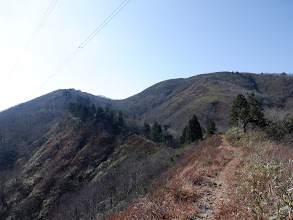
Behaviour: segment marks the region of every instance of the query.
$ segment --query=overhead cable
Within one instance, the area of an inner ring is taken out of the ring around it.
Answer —
[[[27,43],[25,47],[25,49],[28,49],[37,35],[47,19],[51,13],[53,9],[57,2],[57,0],[53,0],[47,9],[40,22],[34,31],[31,37]]]
[[[31,45],[33,41],[36,37],[44,24],[47,19],[51,13],[58,0],[52,0],[51,4],[49,6],[45,12],[45,13],[40,21],[38,25],[35,29],[31,37],[27,42],[24,48],[24,50],[28,49]],[[15,70],[17,67],[19,63],[19,57],[18,57],[14,65],[11,70],[7,76],[12,74]]]
[[[40,90],[59,72],[62,68],[72,60],[72,58],[76,56],[80,51],[82,49],[99,33],[100,33],[103,28],[121,11],[128,5],[131,0],[124,0],[108,17],[104,20],[103,21],[89,36],[75,49],[61,65],[49,76],[47,80],[43,82],[39,89]]]

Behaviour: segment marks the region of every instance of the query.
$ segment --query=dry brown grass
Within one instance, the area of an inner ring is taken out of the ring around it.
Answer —
[[[247,152],[243,162],[239,168],[234,179],[235,184],[231,184],[231,200],[220,206],[218,214],[215,219],[293,219],[293,160],[293,149],[278,143],[268,141],[264,139],[262,134],[258,133],[252,133],[242,134],[235,132],[229,135],[230,143],[244,148]]]
[[[189,156],[183,160],[174,168],[167,173],[158,181],[153,186],[151,191],[147,197],[138,200],[132,204],[130,208],[114,216],[108,218],[108,220],[121,219],[170,219],[174,218],[179,219],[186,219],[194,217],[199,213],[198,202],[207,193],[202,186],[208,178],[216,177],[226,164],[232,159],[233,155],[224,149],[220,149],[221,138],[218,136],[214,136],[200,143],[199,147]]]
[[[204,142],[188,157],[156,183],[148,196],[137,201],[128,209],[108,219],[188,219],[200,215],[198,204],[206,199],[207,195],[211,195],[209,199],[214,199],[213,213],[206,218],[222,220],[233,219],[266,219],[270,220],[285,219],[293,219],[293,149],[288,146],[266,140],[261,133],[245,133],[235,130],[227,134],[228,139],[232,146],[237,147],[234,151],[229,151],[230,147],[217,147],[221,144],[213,144],[211,140],[215,141],[215,137]],[[211,179],[224,183],[221,188],[213,188],[207,185]],[[213,189],[218,192],[210,194]],[[232,153],[238,152],[237,157]],[[219,196],[224,199],[218,200]]]
[[[200,212],[198,205],[211,193],[212,187],[207,186],[208,180],[213,179],[226,184],[219,188],[213,188],[218,192],[209,197],[216,200],[213,208],[213,214],[209,215],[208,218],[221,220],[232,219],[266,219],[270,220],[285,219],[293,219],[293,149],[288,146],[266,140],[261,133],[248,133],[244,134],[238,131],[234,131],[228,134],[228,139],[233,146],[238,148],[230,152],[228,147],[224,148],[219,146],[219,142],[213,144],[210,139],[201,143],[199,147],[188,157],[182,161],[178,166],[170,171],[154,185],[151,192],[148,196],[137,201],[128,209],[108,219],[188,219],[192,217],[199,216]],[[216,199],[218,195],[224,196],[223,200]],[[233,153],[238,152],[238,156],[235,159]],[[240,149],[244,150],[239,155]]]

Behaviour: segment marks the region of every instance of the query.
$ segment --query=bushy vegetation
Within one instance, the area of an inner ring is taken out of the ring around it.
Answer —
[[[292,219],[293,211],[293,184],[293,175],[292,177],[293,169],[292,158],[293,152],[292,148],[282,144],[266,140],[262,133],[249,132],[245,133],[237,132],[235,129],[227,134],[232,145],[240,147],[246,151],[241,167],[239,167],[238,173],[234,179],[234,184],[231,184],[231,190],[232,194],[231,201],[221,206],[221,217],[218,219],[229,219],[237,217],[239,219],[288,219]]]
[[[150,194],[134,203],[130,208],[108,219],[127,219],[131,218],[138,219],[146,219],[197,218],[202,211],[195,208],[199,201],[203,199],[203,192],[208,184],[208,189],[217,184],[211,181],[235,155],[234,153],[238,151],[238,158],[234,170],[228,170],[231,174],[225,177],[226,185],[225,200],[218,204],[219,208],[214,215],[214,219],[291,219],[293,214],[293,193],[291,161],[292,149],[270,141],[265,134],[269,125],[268,120],[264,116],[262,106],[256,99],[253,93],[248,96],[248,101],[242,94],[236,97],[231,113],[231,121],[239,127],[235,127],[227,132],[227,138],[235,150],[229,152],[229,147],[218,149],[212,147],[220,145],[213,143],[212,138],[207,138],[206,144],[200,144],[201,155],[192,155],[164,177],[169,181],[158,181],[153,187]],[[190,143],[203,137],[202,134],[195,138],[196,134],[201,132],[200,126],[195,115],[190,121],[183,131],[181,139],[185,143]],[[282,126],[284,132],[292,132],[292,117],[286,117]],[[207,136],[212,136],[216,131],[215,123],[211,121],[208,125],[207,130]],[[261,134],[259,129],[255,130],[253,128],[259,128],[263,129]],[[227,157],[221,157],[222,153]],[[189,162],[193,161],[192,166]],[[199,174],[200,170],[204,172]],[[199,185],[200,189],[195,186]]]
[[[18,154],[14,148],[9,146],[2,146],[0,143],[0,171],[1,171],[13,168],[14,164],[18,157]]]
[[[272,139],[280,141],[289,134],[293,134],[293,115],[290,116],[290,113],[282,111],[281,109],[270,109],[268,110],[267,111],[267,125],[265,129],[267,136],[271,138]],[[288,140],[292,143],[293,140]]]
[[[144,137],[157,143],[163,143],[174,147],[175,143],[173,140],[173,136],[167,130],[171,127],[165,124],[163,126],[156,121],[153,123],[152,127],[145,122],[141,128],[138,124],[132,123],[130,128],[125,121],[132,120],[119,110],[118,115],[112,110],[107,107],[104,109],[101,107],[96,108],[95,105],[91,105],[75,102],[77,103],[70,103],[68,106],[68,111],[74,116],[80,118],[81,122],[85,122],[87,120],[94,122],[94,124],[101,128],[114,132],[122,128],[135,131],[135,133],[143,135]]]
[[[175,162],[170,160],[176,152],[172,148],[162,147],[157,147],[154,143],[147,141],[141,137],[134,135],[124,140],[122,145],[116,147],[114,151],[106,160],[96,167],[92,166],[84,172],[91,173],[91,176],[95,176],[91,182],[83,187],[81,191],[69,192],[61,196],[59,203],[55,206],[51,215],[53,219],[97,219],[104,219],[105,215],[112,214],[119,211],[124,208],[135,199],[139,196],[145,195],[148,191],[154,179],[158,178],[165,170]]]
[[[69,103],[68,107],[68,111],[74,116],[80,118],[81,122],[83,123],[87,120],[91,121],[101,129],[104,129],[109,131],[116,132],[124,126],[124,119],[123,115],[121,111],[120,110],[117,116],[115,112],[107,107],[104,109],[101,107],[96,108],[96,106],[95,105],[91,105],[75,102],[77,103]]]
[[[135,198],[148,192],[148,188],[156,178],[173,164],[180,156],[176,157],[176,150],[166,145],[172,140],[172,136],[168,133],[169,126],[163,126],[156,122],[149,132],[150,141],[128,129],[129,124],[127,116],[120,111],[117,113],[109,108],[98,107],[82,102],[76,102],[68,104],[68,113],[48,134],[48,141],[33,153],[30,160],[21,167],[20,175],[16,175],[15,181],[4,181],[0,183],[1,196],[0,205],[7,208],[0,209],[0,218],[8,218],[23,219],[28,216],[32,219],[47,218],[50,214],[52,219],[70,219],[91,218],[115,212],[125,207]],[[5,159],[9,159],[6,154]]]
[[[149,193],[143,198],[136,200],[128,209],[106,219],[109,220],[143,219],[196,219],[200,210],[198,206],[205,195],[209,190],[205,188],[205,184],[215,184],[210,179],[216,176],[223,167],[227,161],[231,160],[232,156],[229,152],[218,148],[221,142],[221,138],[218,136],[213,136],[205,141],[201,142],[199,146],[185,158],[180,161],[177,165],[162,176],[152,187]]]
[[[249,124],[253,131],[254,128],[260,128],[266,132],[266,136],[272,139],[280,141],[285,135],[293,132],[293,116],[288,116],[288,113],[284,112],[280,109],[267,109],[267,117],[264,116],[263,110],[262,106],[253,93],[248,96],[248,100],[246,100],[244,96],[240,93],[235,99],[231,110],[230,119],[230,124],[235,125],[242,129],[245,133]]]
[[[155,121],[152,126],[152,127],[147,123],[145,122],[141,128],[138,130],[140,131],[139,133],[144,136],[144,137],[157,143],[163,143],[169,146],[173,146],[174,148],[177,144],[176,145],[176,141],[173,140],[173,136],[168,132],[168,129],[171,127],[167,125],[163,125],[163,126],[156,121]]]
[[[233,104],[230,117],[230,122],[232,125],[236,125],[240,127],[245,131],[246,131],[247,125],[251,124],[258,127],[265,127],[266,124],[262,110],[262,106],[255,96],[253,92],[248,96],[248,100],[241,94],[238,95],[235,99],[233,103]]]
[[[216,134],[217,130],[215,123],[213,120],[209,120],[209,122],[207,126],[206,132],[206,136],[209,137],[215,134]]]

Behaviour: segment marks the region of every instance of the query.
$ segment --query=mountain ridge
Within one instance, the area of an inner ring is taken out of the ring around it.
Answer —
[[[259,100],[265,107],[275,105],[279,107],[285,107],[292,108],[293,78],[290,76],[266,74],[239,73],[223,72],[218,72],[220,73],[203,74],[184,79],[178,79],[164,81],[153,86],[136,95],[124,100],[118,101],[115,107],[131,114],[136,113],[145,120],[153,121],[157,120],[163,123],[169,124],[180,131],[184,125],[192,116],[192,114],[196,114],[201,122],[205,124],[211,119],[215,118],[219,128],[224,131],[227,128],[229,107],[232,103],[234,98],[240,93],[246,95],[249,93],[254,92]],[[179,117],[183,118],[183,122],[179,122],[175,119]],[[288,102],[286,107],[287,99],[292,98]],[[215,111],[212,114],[210,110]],[[205,114],[209,112],[208,116]],[[131,110],[128,110],[129,106]]]
[[[192,77],[167,80],[158,83],[148,88],[137,94],[122,100],[114,100],[98,96],[72,89],[58,90],[21,104],[4,111],[0,112],[0,123],[3,124],[3,119],[14,115],[12,121],[16,121],[20,118],[24,118],[32,112],[45,115],[48,118],[52,117],[53,125],[66,109],[69,102],[73,102],[82,97],[88,99],[82,101],[103,107],[109,107],[117,111],[121,110],[130,116],[136,116],[140,118],[142,122],[146,121],[152,123],[155,121],[171,125],[174,134],[178,136],[192,114],[196,114],[204,127],[209,119],[214,119],[220,130],[224,131],[227,127],[228,109],[236,95],[240,93],[246,95],[249,93],[254,92],[261,103],[266,107],[274,106],[287,109],[293,108],[293,77],[285,75],[262,74],[221,72],[197,75]],[[33,115],[39,122],[38,115]],[[55,109],[54,116],[52,113],[51,109]],[[14,127],[24,127],[18,125]],[[177,118],[181,118],[178,122]]]
[[[78,209],[80,214],[85,211],[75,203],[67,204],[68,198],[76,198],[83,203],[84,197],[94,190],[99,195],[101,186],[109,185],[109,189],[97,200],[106,204],[98,207],[105,213],[111,214],[127,206],[136,196],[147,192],[148,188],[158,176],[184,154],[188,152],[188,148],[176,149],[161,143],[156,143],[140,135],[143,124],[147,123],[151,125],[156,121],[165,126],[177,141],[189,119],[195,114],[198,119],[204,132],[207,122],[211,119],[215,122],[219,132],[226,131],[231,107],[234,99],[240,93],[246,96],[253,92],[265,108],[277,107],[289,111],[293,111],[293,77],[284,75],[220,72],[216,73],[198,75],[193,77],[168,80],[155,84],[138,94],[123,100],[113,100],[72,89],[55,91],[26,103],[14,107],[0,113],[0,202],[3,208],[0,212],[0,218],[18,217],[22,218],[29,215],[32,219],[44,218],[52,212],[54,220],[58,213],[66,214],[65,210],[73,208]],[[75,107],[76,115],[69,110],[69,104]],[[97,117],[97,110],[100,106],[101,116]],[[118,189],[123,181],[120,195]],[[108,181],[112,178],[114,182]],[[93,198],[94,203],[98,201]]]

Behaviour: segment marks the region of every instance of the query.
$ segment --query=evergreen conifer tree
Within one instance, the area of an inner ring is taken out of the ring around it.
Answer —
[[[216,133],[216,129],[217,131],[216,126],[214,122],[215,121],[210,120],[207,127],[207,137],[209,137]]]
[[[150,138],[151,130],[151,129],[150,125],[145,122],[142,128],[142,134],[145,136],[143,137]]]
[[[152,140],[156,142],[161,142],[162,140],[162,126],[155,121],[153,126],[152,129]]]
[[[95,123],[101,122],[104,118],[105,117],[105,113],[103,109],[104,108],[99,107],[96,109],[95,118]]]
[[[248,102],[242,94],[239,94],[234,100],[230,116],[230,122],[232,125],[236,125],[242,128],[245,133],[246,131],[246,127],[248,123],[255,125],[259,127],[264,127],[266,123],[265,122],[264,116],[262,112],[262,106],[257,100],[254,93],[251,93],[248,98]]]
[[[265,122],[264,115],[262,111],[262,106],[258,100],[256,98],[254,93],[253,92],[249,95],[248,99],[249,113],[249,122],[254,124],[255,125],[259,127],[263,127],[265,126]]]
[[[244,131],[246,131],[246,126],[249,120],[249,112],[248,103],[244,96],[241,94],[239,94],[235,99],[233,103],[232,109],[230,117],[230,122],[232,125],[236,125],[242,128],[243,128]]]
[[[182,133],[182,137],[181,135],[180,140],[181,144],[184,144],[186,141],[186,134],[187,126],[183,129]]]
[[[202,139],[202,130],[199,122],[198,121],[196,116],[194,115],[189,121],[188,125],[185,127],[182,133],[181,139],[181,143],[189,142],[193,142],[198,140],[201,139]]]
[[[119,111],[118,116],[118,124],[119,126],[123,126],[124,124],[124,120],[123,115],[121,111]]]

